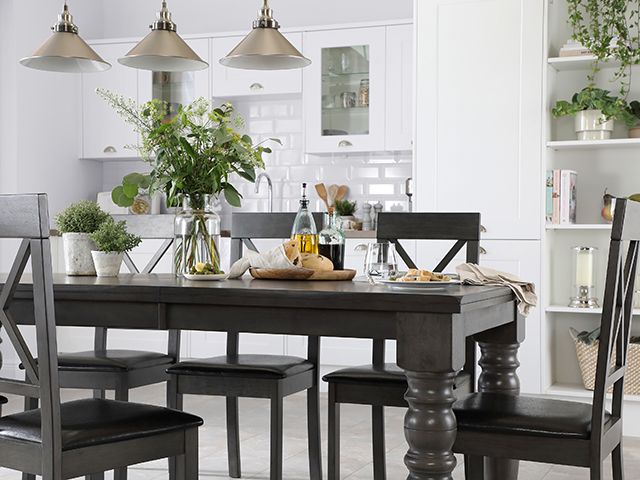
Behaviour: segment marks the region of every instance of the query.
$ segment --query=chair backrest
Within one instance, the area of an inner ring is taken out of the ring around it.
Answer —
[[[480,242],[480,213],[382,213],[378,214],[377,238],[379,242],[386,241],[394,243],[398,254],[409,268],[418,268],[401,244],[399,240],[450,240],[455,242],[453,246],[438,264],[432,270],[440,272],[446,268],[466,244],[466,261],[470,263],[479,263]]]
[[[258,253],[258,249],[253,242],[254,239],[281,239],[290,238],[293,224],[297,213],[233,213],[232,218],[231,241],[231,264],[243,256],[243,246]],[[308,337],[308,359],[316,365],[319,359],[319,337]],[[239,348],[239,336],[237,332],[228,332],[227,337],[227,355],[237,355]],[[323,213],[313,213],[317,228],[322,229]]]
[[[60,424],[60,404],[52,268],[47,195],[43,194],[30,194],[26,195],[0,195],[0,238],[22,239],[19,249],[8,276],[0,293],[0,321],[26,370],[26,381],[4,378],[0,379],[0,392],[25,396],[40,399],[42,420],[42,444],[52,446],[43,450],[43,460],[44,467],[57,469],[58,476],[51,472],[42,472],[50,478],[60,478],[61,435]],[[33,305],[35,320],[38,362],[29,349],[9,310],[15,293],[29,259],[31,259],[33,286]]]
[[[627,354],[630,342],[634,292],[638,261],[640,237],[640,203],[626,200],[617,200],[611,237],[607,268],[596,376],[593,406],[592,429],[592,439],[594,451],[599,453],[608,433],[620,439],[622,432],[622,413]],[[613,386],[611,418],[605,423],[606,393]]]

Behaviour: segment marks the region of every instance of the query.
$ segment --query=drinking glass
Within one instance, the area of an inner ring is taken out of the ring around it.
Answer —
[[[398,274],[395,246],[391,243],[386,242],[384,243],[373,243],[368,246],[365,261],[365,273],[369,281],[373,282],[381,280],[388,280]]]

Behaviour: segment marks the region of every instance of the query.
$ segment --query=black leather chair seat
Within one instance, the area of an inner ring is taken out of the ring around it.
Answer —
[[[98,372],[121,371],[128,371],[145,368],[172,364],[175,360],[172,356],[165,354],[153,352],[125,350],[107,350],[104,355],[94,351],[90,351],[69,353],[61,353],[58,357],[59,369],[63,371],[93,371]]]
[[[377,368],[372,365],[366,365],[342,369],[322,376],[325,382],[361,384],[363,382],[367,382],[389,384],[397,384],[400,386],[407,386],[407,381],[403,369],[392,363],[387,363],[381,368]],[[470,375],[462,371],[456,378],[456,385],[457,387],[470,382]]]
[[[592,406],[587,404],[532,397],[510,395],[494,393],[475,393],[455,403],[454,408],[458,422],[459,429],[493,433],[517,434],[547,437],[585,439],[590,438],[591,432]]]
[[[185,429],[202,425],[204,420],[196,416],[182,412],[160,407],[108,400],[94,399],[85,399],[61,404],[62,450],[67,451],[85,447],[141,438]],[[0,438],[17,440],[22,442],[41,443],[41,411],[37,409],[0,418]]]
[[[292,356],[262,355],[241,355],[234,356],[221,356],[191,361],[180,362],[168,368],[167,373],[179,375],[236,376],[256,376],[278,378],[285,378],[314,369],[314,365],[306,359]]]

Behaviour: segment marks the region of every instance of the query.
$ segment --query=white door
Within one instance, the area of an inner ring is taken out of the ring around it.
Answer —
[[[415,68],[414,45],[414,25],[399,25],[387,27],[386,94],[386,151],[410,151],[413,147],[414,108],[414,82]]]
[[[313,63],[304,70],[304,97],[306,117],[306,147],[308,153],[356,152],[384,150],[385,122],[386,27],[373,27],[304,33],[304,53]]]
[[[422,211],[481,211],[487,239],[539,239],[541,234],[541,153],[544,2],[524,0],[433,0],[426,2],[417,2],[417,42],[418,54],[417,89],[416,190],[418,207]]]
[[[113,65],[107,72],[82,75],[82,102],[83,124],[82,137],[83,141],[82,154],[83,158],[92,158],[127,157],[136,156],[135,152],[124,147],[137,144],[137,136],[132,127],[123,120],[108,103],[96,94],[96,88],[102,88],[131,99],[137,100],[138,79],[136,70],[119,64],[116,60],[132,48],[135,44],[120,43],[104,45],[94,45],[93,47],[100,56]]]
[[[213,97],[220,99],[239,97],[246,97],[277,94],[299,94],[302,90],[302,73],[300,69],[270,71],[260,70],[246,70],[226,67],[220,64],[219,60],[227,55],[245,37],[239,36],[216,38],[212,40],[212,49],[211,66],[213,73]],[[302,33],[291,33],[284,36],[297,48],[302,51]]]

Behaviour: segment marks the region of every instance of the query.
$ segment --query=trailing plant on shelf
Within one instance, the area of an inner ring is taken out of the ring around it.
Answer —
[[[95,242],[96,248],[91,253],[99,277],[114,277],[119,273],[124,254],[136,247],[141,243],[141,238],[128,232],[125,221],[116,222],[111,218],[102,224],[96,231],[91,234],[91,238]]]
[[[568,22],[573,31],[572,38],[590,50],[596,58],[593,64],[592,71],[588,77],[591,86],[595,84],[595,76],[600,70],[600,64],[610,59],[617,60],[620,64],[612,80],[621,80],[620,96],[626,98],[629,92],[631,76],[631,66],[640,63],[640,0],[567,0],[569,17]]]

